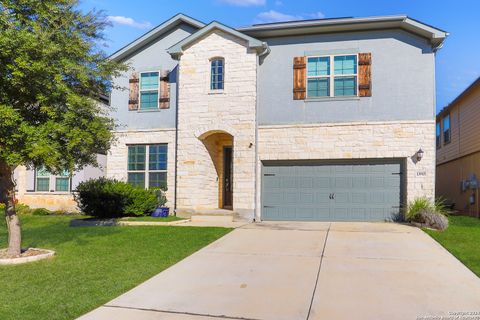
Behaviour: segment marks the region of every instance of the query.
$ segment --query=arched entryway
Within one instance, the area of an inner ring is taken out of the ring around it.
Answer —
[[[198,137],[207,150],[214,167],[216,171],[218,184],[218,208],[229,209],[229,210],[233,209],[233,140],[233,136],[227,132],[218,130],[219,131],[209,131],[203,134]]]

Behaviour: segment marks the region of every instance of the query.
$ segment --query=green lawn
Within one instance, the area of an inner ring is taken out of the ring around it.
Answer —
[[[56,216],[21,216],[23,227],[23,245],[56,250],[57,256],[53,259],[17,266],[0,266],[0,319],[73,319],[105,303],[124,292],[130,289],[229,232],[227,228],[204,228],[161,226],[147,227],[69,227],[69,220],[80,217]],[[4,219],[0,219],[0,247],[6,247],[7,237]]]
[[[449,219],[450,225],[447,230],[443,231],[425,230],[424,231],[431,236],[455,256],[461,261],[477,275],[480,277],[480,219],[462,216],[451,216]]]

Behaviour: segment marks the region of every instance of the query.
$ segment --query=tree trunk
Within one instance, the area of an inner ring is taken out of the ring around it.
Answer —
[[[9,236],[8,255],[12,257],[20,256],[21,251],[21,231],[20,222],[15,210],[15,184],[13,178],[13,174],[14,168],[1,159],[0,162],[0,203],[5,204],[5,213]]]

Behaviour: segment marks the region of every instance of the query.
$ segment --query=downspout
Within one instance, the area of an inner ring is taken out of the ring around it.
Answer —
[[[260,165],[259,153],[258,148],[259,135],[258,128],[258,110],[259,106],[258,93],[258,89],[259,83],[258,78],[260,63],[260,59],[264,56],[270,53],[270,49],[267,43],[263,41],[262,45],[263,51],[257,56],[258,62],[258,66],[256,70],[256,91],[255,96],[256,100],[255,107],[255,168],[254,172],[255,176],[255,180],[254,193],[255,191],[254,200],[254,213],[253,222],[256,222],[257,212],[260,218],[260,210],[262,210],[258,207],[259,199],[259,193],[258,195],[259,190],[258,186],[260,178],[258,176],[259,172],[258,168]]]
[[[180,56],[175,56],[175,58],[178,62],[177,66],[176,85],[177,86],[176,91],[176,101],[175,124],[175,163],[174,168],[175,166],[174,183],[174,216],[177,216],[177,184],[178,178],[177,180],[178,158],[178,116],[179,102],[180,80]]]

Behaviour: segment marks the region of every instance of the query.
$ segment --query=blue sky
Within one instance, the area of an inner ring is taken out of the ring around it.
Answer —
[[[480,75],[480,16],[480,1],[476,0],[361,0],[250,0],[137,0],[133,1],[119,0],[81,0],[82,10],[103,9],[113,24],[105,33],[109,40],[105,49],[108,53],[112,53],[177,13],[184,13],[204,22],[217,20],[233,27],[247,26],[255,23],[318,18],[348,17],[346,16],[360,17],[381,15],[404,14],[449,32],[450,36],[446,40],[444,47],[437,54],[436,66],[437,92],[437,112],[449,103]]]

